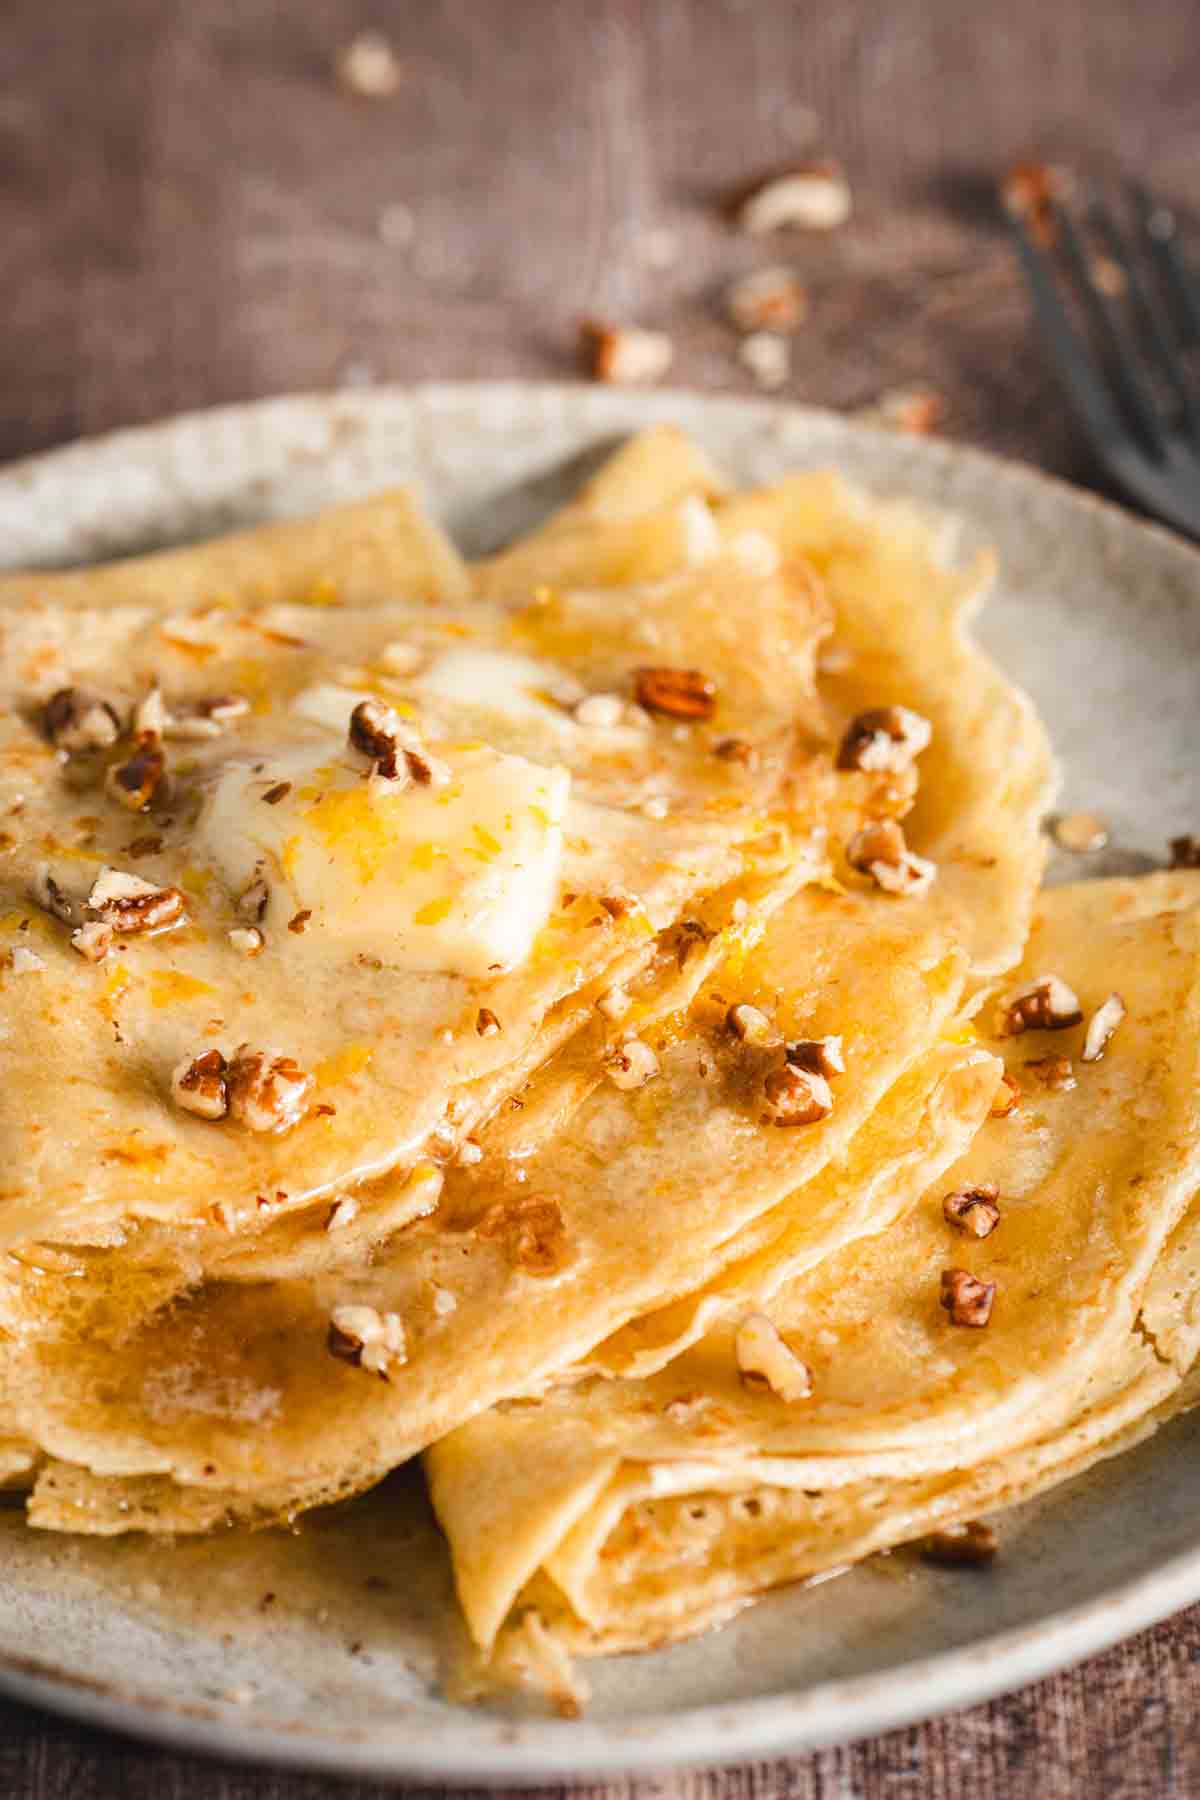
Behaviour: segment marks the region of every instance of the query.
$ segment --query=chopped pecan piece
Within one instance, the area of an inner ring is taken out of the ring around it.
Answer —
[[[45,735],[55,748],[68,752],[107,748],[116,742],[121,730],[120,720],[114,707],[102,697],[83,687],[67,687],[56,691],[44,705],[42,720]]]
[[[818,1039],[800,1039],[789,1041],[785,1047],[785,1056],[788,1064],[805,1072],[822,1076],[827,1079],[844,1074],[846,1068],[843,1049],[843,1038],[839,1035],[831,1035]]]
[[[97,919],[85,922],[72,931],[70,941],[74,949],[88,961],[96,963],[103,961],[111,947],[113,932],[110,926]]]
[[[274,784],[263,793],[262,798],[263,802],[271,807],[281,804],[291,792],[293,784],[289,781],[284,780]]]
[[[771,1070],[764,1080],[763,1091],[771,1123],[778,1127],[802,1126],[818,1122],[831,1114],[834,1102],[828,1080],[824,1075],[786,1063],[784,1067]]]
[[[726,1029],[739,1041],[759,1045],[769,1043],[772,1033],[771,1019],[762,1010],[748,1003],[736,1003],[729,1007],[725,1017]]]
[[[31,896],[40,908],[63,922],[71,923],[77,919],[79,910],[77,903],[57,881],[46,865],[40,865],[36,870],[31,886]]]
[[[1003,1073],[1001,1077],[991,1105],[989,1116],[996,1118],[1008,1117],[1019,1105],[1021,1094],[1020,1085],[1007,1073]]]
[[[167,716],[164,735],[168,738],[189,741],[211,740],[221,735],[234,720],[250,712],[250,700],[238,695],[221,695],[200,699],[190,704],[188,710]]]
[[[1032,1075],[1045,1087],[1052,1091],[1063,1092],[1073,1090],[1077,1085],[1071,1060],[1061,1056],[1048,1056],[1026,1062],[1022,1067]]]
[[[128,759],[109,767],[104,784],[109,795],[130,811],[139,812],[147,810],[163,786],[166,774],[166,760],[157,732],[142,732],[135,740],[134,747]]]
[[[767,1389],[784,1401],[793,1402],[809,1398],[812,1393],[811,1370],[790,1348],[774,1324],[764,1313],[753,1313],[739,1325],[735,1340],[735,1355],[741,1383],[749,1388]]]
[[[1175,869],[1200,869],[1200,835],[1184,834],[1172,838],[1169,845],[1170,857],[1170,868]]]
[[[745,740],[731,737],[721,740],[715,747],[715,753],[719,759],[742,767],[752,772],[758,768],[760,761],[760,754],[757,748]]]
[[[827,231],[842,225],[850,215],[852,200],[850,188],[842,170],[832,160],[796,165],[760,180],[742,202],[737,215],[739,226],[753,234],[764,234],[789,226],[818,231]]]
[[[237,899],[236,906],[239,916],[252,923],[260,923],[264,918],[270,898],[270,893],[266,880],[257,873],[252,881]]]
[[[505,1253],[512,1266],[534,1276],[545,1277],[557,1272],[567,1260],[565,1227],[560,1207],[556,1201],[529,1194],[514,1202],[498,1201],[486,1211],[476,1227],[479,1237],[502,1240]]]
[[[158,887],[131,874],[105,866],[93,886],[87,900],[87,908],[115,932],[121,935],[156,933],[175,927],[185,921],[186,898],[177,887]]]
[[[373,762],[394,765],[402,749],[402,726],[399,716],[394,709],[379,700],[370,699],[358,703],[351,713],[348,734],[350,746]]]
[[[943,1202],[943,1214],[948,1223],[977,1238],[985,1238],[994,1231],[1000,1220],[997,1186],[991,1183],[982,1183],[970,1188],[954,1191],[945,1196]]]
[[[45,869],[40,872],[34,891],[39,903],[69,924],[80,921],[71,936],[72,946],[88,960],[98,962],[104,959],[115,935],[155,934],[186,922],[185,895],[175,887],[157,887],[134,876],[105,866],[93,885],[86,902],[80,905],[66,895]]]
[[[659,1062],[654,1050],[640,1039],[630,1038],[612,1048],[604,1057],[603,1064],[606,1073],[615,1086],[623,1090],[633,1090],[641,1087],[659,1074]]]
[[[476,1021],[476,1031],[478,1035],[485,1038],[499,1035],[502,1029],[500,1021],[494,1011],[486,1007],[481,1007],[478,1011]]]
[[[403,79],[403,68],[391,43],[382,33],[374,30],[364,30],[354,37],[337,55],[335,69],[337,81],[346,92],[360,98],[379,99],[391,97],[399,90]]]
[[[406,747],[403,753],[405,766],[412,781],[418,785],[436,788],[444,787],[450,780],[450,767],[420,747]]]
[[[980,1281],[968,1271],[960,1268],[942,1270],[940,1304],[948,1313],[953,1324],[971,1328],[982,1328],[988,1324],[994,1303],[997,1283]]]
[[[908,849],[902,828],[894,820],[886,819],[864,826],[851,840],[846,849],[847,860],[854,869],[870,875],[878,887],[887,893],[914,898],[927,892],[936,876],[936,865]]]
[[[1117,299],[1126,293],[1128,286],[1127,278],[1120,264],[1111,257],[1103,254],[1095,254],[1089,261],[1089,270],[1093,284],[1103,293]]]
[[[159,834],[147,834],[134,838],[124,849],[124,855],[136,858],[143,856],[160,854],[164,846],[164,839]]]
[[[767,331],[756,331],[743,338],[738,348],[738,359],[746,367],[760,387],[767,390],[779,389],[786,383],[791,371],[791,346],[787,339]]]
[[[808,311],[808,294],[794,270],[784,267],[769,267],[749,273],[734,283],[727,296],[728,312],[733,323],[739,330],[749,333],[763,331],[790,333],[805,321]]]
[[[666,334],[631,325],[617,326],[600,321],[586,320],[580,325],[580,350],[587,371],[595,380],[614,385],[633,385],[650,384],[660,379],[670,366],[673,356],[672,340]]]
[[[613,1022],[617,1022],[628,1014],[633,1005],[633,1000],[627,990],[619,986],[614,986],[600,995],[596,1002],[597,1008],[603,1016]]]
[[[1034,160],[1015,164],[1001,182],[1001,199],[1009,213],[1025,221],[1035,239],[1044,246],[1053,245],[1057,235],[1057,224],[1053,213],[1058,186],[1054,172],[1046,165]]]
[[[312,909],[300,909],[288,921],[287,930],[296,935],[301,935],[305,933],[312,918]]]
[[[314,1085],[313,1077],[301,1069],[293,1059],[275,1051],[254,1050],[246,1043],[239,1047],[229,1065],[227,1074],[229,1111],[233,1118],[254,1132],[281,1132],[295,1125],[303,1115],[307,1099]]]
[[[1105,999],[1089,1020],[1080,1059],[1085,1063],[1095,1063],[1103,1057],[1115,1033],[1125,1018],[1127,1009],[1120,995],[1114,992]]]
[[[379,700],[367,700],[357,704],[352,712],[349,729],[349,740],[352,747],[372,761],[372,779],[395,789],[403,789],[410,781],[420,785],[438,787],[446,785],[450,776],[449,768],[425,749],[403,722],[395,710]]]
[[[897,705],[864,711],[853,719],[843,736],[836,760],[837,769],[844,771],[855,770],[899,773],[908,769],[918,755],[928,747],[932,737],[932,728],[928,720],[910,708]]]
[[[653,713],[681,720],[700,720],[710,718],[715,710],[717,690],[715,682],[699,670],[662,667],[643,667],[635,671],[634,682],[635,698],[642,707]]]
[[[697,950],[711,941],[716,933],[698,920],[687,919],[679,922],[674,932],[674,945],[678,966],[682,969]]]
[[[945,415],[946,403],[942,395],[932,388],[907,387],[885,390],[873,404],[859,410],[852,416],[865,423],[889,430],[921,436],[933,434]]]
[[[1079,1024],[1084,1016],[1077,997],[1068,985],[1054,974],[1037,978],[1006,996],[998,1009],[995,1025],[996,1034],[1000,1036],[1015,1036],[1030,1030],[1063,1030]]]
[[[339,1359],[388,1379],[393,1371],[407,1362],[407,1340],[403,1322],[399,1314],[392,1312],[381,1313],[371,1306],[359,1304],[345,1304],[334,1308],[331,1314],[327,1342],[328,1352]]]
[[[185,1057],[175,1068],[171,1077],[171,1092],[173,1100],[183,1109],[210,1120],[223,1118],[229,1109],[226,1075],[226,1059],[218,1049],[212,1048],[194,1057]]]
[[[922,1543],[921,1554],[926,1561],[946,1566],[965,1566],[982,1567],[993,1561],[997,1553],[998,1543],[994,1528],[980,1521],[969,1521],[934,1532]]]

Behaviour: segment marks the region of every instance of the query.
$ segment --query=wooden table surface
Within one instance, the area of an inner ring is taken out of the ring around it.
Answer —
[[[957,0],[408,0],[4,0],[0,63],[0,456],[13,456],[174,411],[291,390],[433,377],[572,376],[577,319],[585,313],[669,329],[681,385],[751,391],[720,301],[730,277],[766,262],[792,262],[812,293],[812,316],[796,339],[787,398],[858,408],[897,386],[929,385],[946,400],[945,432],[1085,481],[1092,475],[1047,380],[990,195],[997,170],[1030,151],[1104,176],[1139,170],[1178,204],[1200,201],[1200,7],[1188,0],[1008,0],[994,7]],[[1200,1608],[1078,1669],[987,1707],[839,1752],[731,1773],[575,1792],[828,1800],[1000,1800],[1200,1794]],[[310,1800],[330,1792],[367,1796],[372,1786],[219,1768],[112,1740],[0,1702],[0,1792],[14,1800]],[[718,204],[731,188],[768,165],[824,151],[846,164],[856,197],[854,220],[834,236],[763,244],[730,231]],[[386,32],[402,65],[398,92],[375,101],[346,94],[330,75],[335,53],[365,26]]]

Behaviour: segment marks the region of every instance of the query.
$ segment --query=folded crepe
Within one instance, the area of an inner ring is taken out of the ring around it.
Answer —
[[[473,568],[478,592],[510,596],[550,580],[617,587],[720,552],[759,572],[798,564],[819,571],[832,612],[832,641],[820,652],[821,695],[838,736],[852,718],[888,699],[916,711],[933,726],[909,832],[923,838],[939,867],[939,901],[954,906],[978,973],[997,974],[1019,960],[1044,856],[1039,823],[1052,797],[1054,774],[1045,732],[1028,699],[980,651],[969,631],[995,577],[994,557],[983,551],[962,567],[950,558],[953,534],[945,521],[906,502],[871,499],[832,471],[800,475],[756,491],[728,495],[668,432],[660,445],[647,433],[624,453],[640,476],[653,449],[667,458],[656,510],[635,511],[627,501],[620,455],[595,479],[598,505],[567,507],[535,535]]]
[[[201,543],[67,571],[32,570],[0,574],[0,606],[27,611],[51,608],[91,611],[142,604],[161,612],[238,609],[272,603],[355,606],[389,599],[462,600],[470,593],[470,575],[458,551],[407,489],[398,488],[365,500],[332,508],[305,519],[263,525]]]
[[[717,890],[622,969],[620,1022],[595,1001],[613,992],[614,965],[575,991],[579,1004],[548,1055],[544,1028],[521,1068],[520,1106],[496,1108],[508,1070],[464,1084],[463,1094],[488,1094],[467,1117],[480,1161],[429,1163],[355,1187],[346,1203],[289,1206],[225,1239],[193,1235],[181,1254],[178,1222],[138,1227],[109,1250],[39,1243],[3,1297],[13,1341],[3,1378],[11,1414],[46,1457],[32,1516],[63,1522],[44,1497],[70,1491],[70,1522],[82,1529],[193,1529],[227,1516],[267,1517],[354,1490],[498,1397],[529,1392],[589,1353],[603,1365],[624,1357],[624,1326],[642,1363],[667,1355],[702,1328],[711,1280],[773,1242],[782,1226],[775,1211],[802,1184],[812,1192],[793,1254],[814,1261],[893,1217],[914,1153],[902,1146],[872,1167],[869,1137],[858,1152],[865,1177],[853,1204],[832,1204],[815,1179],[849,1149],[880,1104],[912,1103],[941,1122],[921,1154],[946,1157],[995,1084],[993,1060],[968,1046],[936,1043],[964,1002],[964,984],[1013,955],[1023,939],[1042,858],[1037,822],[1051,777],[1044,736],[1028,705],[969,643],[959,620],[983,572],[945,569],[931,529],[890,562],[865,502],[827,486],[844,517],[838,531],[884,592],[858,637],[852,602],[831,594],[844,649],[828,734],[833,743],[857,711],[936,694],[936,668],[952,669],[913,847],[944,862],[929,895],[899,900],[845,868],[846,893],[795,893],[802,858],[757,844],[755,870]],[[482,606],[536,633],[535,650],[584,658],[662,621],[631,620],[621,590],[533,596],[508,584]],[[796,1133],[763,1123],[761,1082],[779,1056],[778,1034],[842,1036],[849,1064],[832,1117]],[[404,1353],[383,1384],[327,1354],[330,1314],[348,1304],[403,1323]],[[860,819],[907,807],[912,784],[853,771],[824,771],[819,795],[838,844]],[[694,591],[716,630],[728,608],[719,581],[745,579],[743,532],[736,546],[709,545],[695,574],[665,578],[671,593]],[[633,1030],[648,1036],[659,1074],[640,1091],[613,1085],[604,1072],[607,1048]],[[725,1020],[737,1001],[773,1018],[776,1047],[737,1046]],[[816,600],[794,548],[755,578]],[[438,1068],[426,1034],[415,1047],[432,1086]],[[685,455],[670,480],[705,482]],[[603,500],[621,456],[592,485]],[[169,1313],[155,1311],[186,1287],[193,1291]],[[730,623],[745,658],[746,618]],[[586,930],[608,932],[593,902]],[[969,896],[987,895],[975,918]]]
[[[992,561],[954,566],[943,524],[907,503],[873,500],[824,471],[736,495],[682,433],[659,426],[626,444],[536,533],[470,569],[402,493],[310,521],[95,571],[0,579],[0,802],[18,822],[6,851],[0,1123],[11,1175],[0,1187],[1,1482],[29,1489],[29,1519],[50,1530],[183,1531],[274,1519],[355,1492],[422,1448],[471,1631],[484,1654],[640,1649],[718,1622],[758,1593],[1024,1498],[1136,1440],[1195,1397],[1200,1336],[1200,876],[1162,876],[1037,893],[1054,771],[1040,721],[969,637]],[[208,1046],[233,1059],[237,1041],[281,1052],[311,1084],[279,1133],[181,1110],[173,1075]],[[152,909],[132,874],[187,913],[164,932],[117,931],[112,899]],[[168,769],[145,817],[117,805],[136,751],[163,751]]]
[[[219,1488],[246,1514],[276,1513],[355,1491],[477,1410],[508,1394],[532,1391],[638,1312],[689,1287],[697,1264],[839,1153],[906,1067],[954,1019],[965,981],[965,959],[938,924],[869,897],[803,893],[778,911],[745,967],[746,992],[758,993],[759,968],[768,968],[781,1031],[842,1038],[848,1071],[831,1114],[807,1127],[781,1130],[764,1116],[764,1083],[782,1055],[732,1040],[723,1025],[726,1008],[696,1003],[683,1025],[656,1040],[657,1076],[633,1091],[604,1078],[546,1139],[539,1129],[539,1081],[556,1082],[552,1063],[527,1091],[535,1136],[492,1158],[484,1131],[478,1164],[447,1168],[436,1210],[391,1237],[373,1255],[294,1281],[207,1283],[122,1341],[24,1336],[5,1345],[0,1374],[6,1419],[47,1453],[109,1474],[169,1473],[181,1485]],[[332,1314],[347,1305],[403,1321],[403,1352],[386,1376],[329,1354]]]
[[[7,939],[34,956],[6,983],[10,1029],[0,1046],[0,1132],[10,1173],[0,1192],[0,1240],[100,1242],[129,1219],[198,1221],[216,1204],[237,1226],[417,1161],[439,1129],[450,1146],[570,1030],[599,990],[645,965],[694,900],[768,871],[805,879],[824,863],[826,819],[851,793],[833,777],[831,752],[800,735],[826,610],[810,578],[762,581],[716,566],[617,596],[559,595],[543,606],[389,604],[161,614],[148,606],[0,611],[0,674],[8,704],[0,729],[0,808],[13,819],[0,890]],[[251,1130],[197,1116],[172,1089],[173,1070],[215,1049],[229,1058],[240,1044],[285,1057],[310,1090],[293,1130]],[[709,726],[645,714],[610,731],[579,724],[569,708],[594,688],[629,690],[632,671],[653,654],[672,672],[715,656],[722,674]],[[392,720],[398,776],[375,780],[382,766],[347,738],[352,718],[363,705]],[[753,732],[761,755],[749,771],[712,755],[713,734]],[[880,779],[856,776],[861,806]]]
[[[1198,1348],[1200,1221],[1192,1204],[1200,1172],[1200,878],[1178,876],[1055,889],[1045,895],[1016,991],[1053,973],[1077,996],[1083,1019],[1059,1029],[1012,1031],[1012,1005],[981,1024],[981,1047],[1004,1057],[1019,1103],[983,1125],[960,1161],[880,1235],[811,1265],[793,1227],[711,1286],[706,1334],[651,1376],[561,1384],[537,1400],[495,1408],[435,1445],[426,1457],[432,1496],[452,1548],[464,1611],[482,1646],[529,1605],[580,1650],[644,1647],[713,1623],[768,1586],[827,1570],[1063,1479],[1162,1416]],[[982,1318],[956,1315],[947,1271],[965,1278],[961,1299],[982,1304]],[[746,1347],[767,1344],[748,1368]]]

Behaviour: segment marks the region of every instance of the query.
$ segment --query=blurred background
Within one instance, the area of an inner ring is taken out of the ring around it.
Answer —
[[[785,398],[871,411],[919,390],[927,426],[1078,476],[1089,472],[1044,368],[996,206],[995,181],[1018,158],[1039,157],[1099,176],[1138,171],[1175,203],[1194,198],[1200,135],[1200,8],[1191,0],[1009,0],[1004,6],[921,0],[290,0],[5,0],[0,28],[0,455],[8,457],[178,410],[287,391],[435,378],[579,376],[579,318],[652,327],[670,336],[672,383],[749,393],[771,384]],[[766,168],[831,157],[844,167],[854,206],[838,229],[754,236],[730,223],[727,199]],[[728,285],[748,270],[784,264],[802,281],[808,307],[781,360],[755,367],[728,315]]]

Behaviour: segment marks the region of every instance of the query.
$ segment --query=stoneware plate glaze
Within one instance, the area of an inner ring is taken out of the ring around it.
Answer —
[[[466,1706],[451,1699],[466,1663],[445,1554],[415,1474],[404,1471],[367,1498],[285,1532],[179,1543],[73,1540],[28,1531],[18,1511],[0,1512],[0,1688],[86,1719],[193,1749],[388,1777],[498,1784],[767,1757],[876,1731],[1022,1684],[1200,1598],[1200,1417],[1191,1416],[1136,1451],[1006,1520],[1001,1561],[984,1576],[932,1570],[901,1553],[814,1588],[781,1591],[720,1632],[667,1651],[595,1666],[593,1705],[579,1723]],[[618,437],[657,418],[679,422],[741,482],[762,481],[795,466],[834,464],[879,491],[917,495],[961,520],[963,547],[991,541],[1001,553],[1001,584],[982,621],[983,640],[1039,703],[1065,766],[1064,807],[1099,812],[1111,826],[1112,847],[1097,857],[1068,859],[1071,874],[1131,871],[1160,860],[1168,836],[1199,827],[1200,555],[1171,536],[1029,471],[950,445],[870,432],[829,415],[738,399],[499,384],[290,399],[193,416],[71,448],[0,473],[0,559],[9,564],[76,563],[192,538],[411,480],[470,553],[496,546],[560,501]]]

